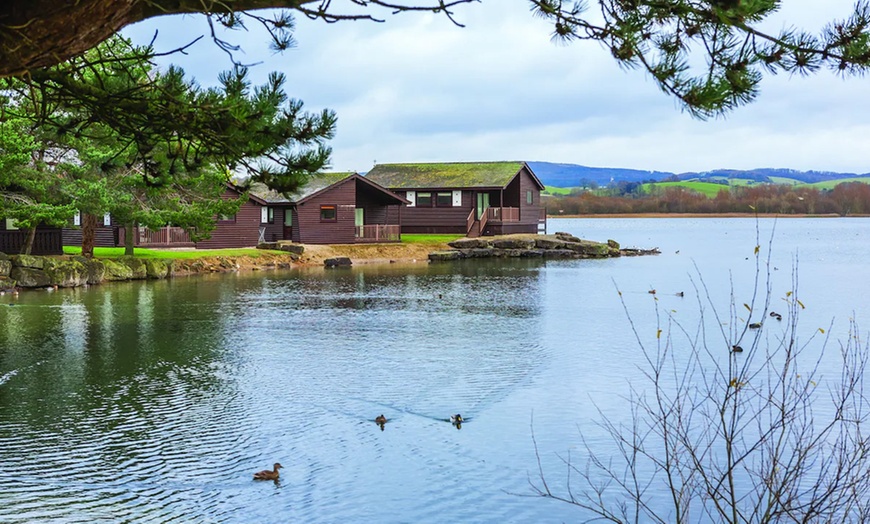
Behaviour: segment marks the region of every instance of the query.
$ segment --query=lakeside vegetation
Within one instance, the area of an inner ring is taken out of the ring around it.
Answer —
[[[821,189],[809,184],[797,186],[766,184],[747,186],[724,186],[708,183],[704,186],[686,187],[685,182],[668,186],[659,183],[645,191],[642,184],[625,184],[606,195],[589,192],[562,197],[549,196],[545,202],[550,215],[660,213],[743,213],[750,212],[780,214],[833,214],[842,216],[870,214],[870,185],[863,182],[852,182],[840,183],[832,189]],[[718,186],[719,190],[714,194],[708,186]]]
[[[267,250],[252,248],[239,248],[204,250],[181,250],[139,248],[135,249],[135,258],[158,259],[192,259],[219,256],[239,256],[258,257],[266,253],[277,254],[285,254],[281,251]],[[94,254],[95,258],[117,258],[125,256],[125,247],[94,247]],[[81,255],[82,250],[81,246],[64,246],[64,255]]]

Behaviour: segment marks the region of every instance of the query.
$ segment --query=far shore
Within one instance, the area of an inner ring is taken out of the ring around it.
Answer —
[[[566,214],[552,215],[548,215],[548,219],[555,218],[756,218],[838,218],[842,216],[834,213],[828,214],[787,214],[765,213],[614,213],[612,214],[579,214],[570,215]],[[844,218],[851,218],[866,217],[870,215],[849,215]]]

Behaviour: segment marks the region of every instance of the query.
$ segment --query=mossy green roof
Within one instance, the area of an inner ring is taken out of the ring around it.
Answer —
[[[518,161],[505,162],[447,163],[380,164],[375,166],[366,174],[366,178],[384,187],[396,189],[476,188],[485,188],[504,187],[517,175],[525,163]]]
[[[311,176],[306,184],[293,193],[286,196],[259,183],[252,184],[250,188],[250,194],[264,201],[269,204],[285,204],[298,202],[309,196],[345,179],[354,174],[353,172],[336,172],[332,173],[319,173]]]

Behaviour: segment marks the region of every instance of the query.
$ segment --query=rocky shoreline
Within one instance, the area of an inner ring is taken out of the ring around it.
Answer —
[[[292,256],[268,255],[257,257],[209,257],[190,259],[145,259],[130,257],[91,259],[81,256],[49,257],[25,255],[7,255],[0,252],[0,292],[17,288],[32,289],[62,287],[75,287],[113,282],[167,278],[211,273],[234,272],[243,269],[274,269],[291,267]]]
[[[433,252],[429,254],[429,260],[433,262],[453,261],[482,258],[527,258],[572,259],[605,258],[627,256],[656,255],[660,253],[657,248],[650,249],[622,248],[615,240],[609,240],[605,243],[584,240],[567,233],[558,232],[552,235],[508,235],[493,237],[463,238],[447,244],[453,249]]]
[[[364,262],[425,261],[427,252],[420,252],[420,245],[389,244],[360,246],[354,245],[308,246],[293,244],[266,246],[283,252],[279,253],[265,251],[258,256],[221,256],[169,259],[127,257],[92,259],[80,256],[45,257],[41,256],[0,254],[0,292],[20,288],[27,289],[75,287],[133,280],[162,279],[184,276],[250,270],[286,269],[297,266],[318,265],[329,267],[344,267]],[[461,238],[446,245],[453,249],[443,250],[444,244],[433,246],[437,251],[428,252],[428,262],[434,262],[495,257],[588,258],[600,258],[657,254],[659,250],[623,249],[613,240],[602,243],[583,240],[566,233],[557,233],[553,235],[510,235],[480,238]]]

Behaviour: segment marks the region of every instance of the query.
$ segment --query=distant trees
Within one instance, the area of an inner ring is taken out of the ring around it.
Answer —
[[[557,209],[563,214],[661,213],[744,213],[751,212],[781,214],[811,214],[870,215],[870,184],[859,182],[840,183],[831,190],[821,190],[811,187],[796,187],[772,184],[763,184],[748,186],[724,187],[714,198],[708,198],[701,194],[682,187],[670,187],[656,190],[644,195],[618,192],[619,188],[629,188],[628,183],[615,187],[618,191],[604,197],[590,192],[562,197],[550,197],[546,204],[549,209]]]

